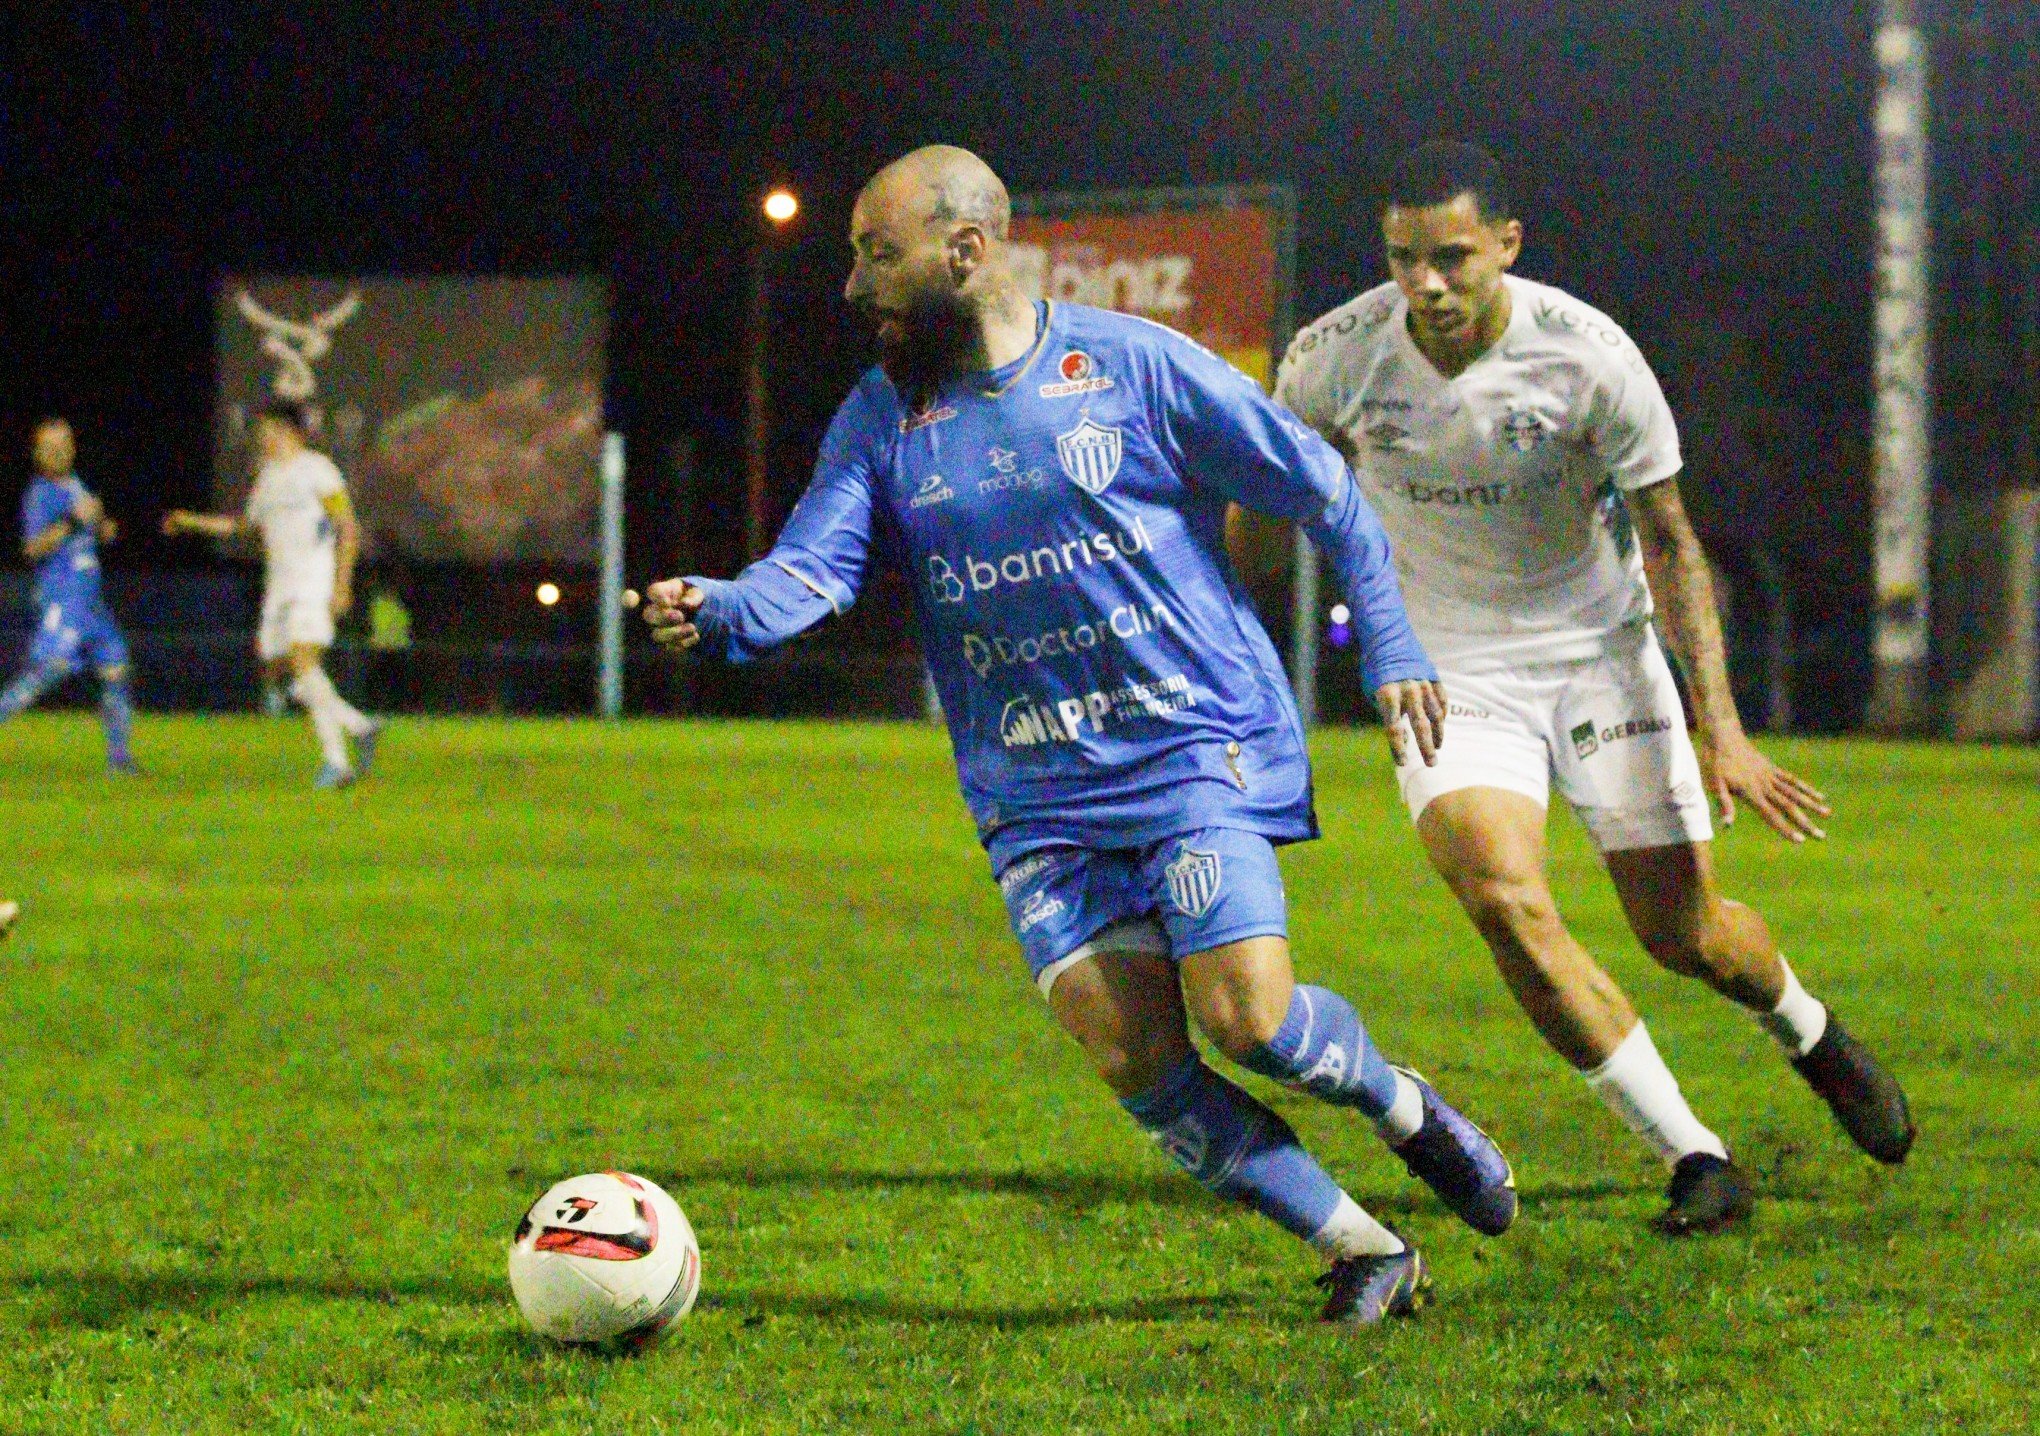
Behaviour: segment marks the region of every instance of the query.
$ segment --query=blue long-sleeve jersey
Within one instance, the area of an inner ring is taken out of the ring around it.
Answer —
[[[34,538],[61,520],[72,520],[72,531],[56,549],[37,564],[36,575],[38,603],[70,606],[95,601],[100,597],[101,571],[96,533],[92,527],[78,523],[74,516],[76,505],[87,495],[83,485],[74,475],[57,480],[38,474],[24,494],[22,509],[22,532],[25,540]]]
[[[1222,538],[1227,501],[1302,523],[1330,560],[1355,617],[1369,692],[1389,681],[1436,676],[1405,616],[1386,537],[1337,453],[1224,361],[1162,325],[1084,306],[1041,305],[1036,344],[1011,366],[949,381],[911,410],[881,369],[869,372],[843,405],[823,442],[814,479],[769,556],[729,582],[692,578],[708,595],[697,621],[709,650],[742,662],[852,605],[879,549],[911,575],[921,640],[951,731],[964,796],[996,867],[1050,843],[1127,848],[1203,827],[1246,828],[1281,843],[1317,836],[1304,735],[1280,660],[1232,571]]]

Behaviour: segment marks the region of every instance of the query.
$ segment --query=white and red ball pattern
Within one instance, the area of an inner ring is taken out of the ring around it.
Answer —
[[[519,1222],[508,1258],[510,1284],[522,1314],[540,1335],[568,1344],[619,1343],[632,1346],[647,1344],[691,1310],[699,1290],[700,1262],[696,1237],[677,1203],[652,1181],[628,1173],[606,1172],[571,1177],[546,1191]]]

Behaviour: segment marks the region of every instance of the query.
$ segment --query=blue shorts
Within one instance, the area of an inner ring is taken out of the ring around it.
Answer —
[[[997,874],[1011,924],[1035,979],[1045,996],[1061,971],[1097,950],[1143,950],[1176,958],[1254,936],[1286,936],[1286,898],[1273,845],[1259,833],[1210,827],[1131,849],[1095,849],[1060,844],[1026,853]],[[1111,929],[1109,942],[1097,941]]]
[[[65,672],[75,671],[87,660],[98,671],[125,666],[130,660],[124,637],[103,599],[87,599],[46,603],[29,649],[29,664],[62,668]]]

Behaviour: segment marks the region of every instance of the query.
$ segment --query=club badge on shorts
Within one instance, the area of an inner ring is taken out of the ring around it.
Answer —
[[[1173,903],[1182,914],[1193,919],[1201,918],[1210,910],[1218,895],[1223,881],[1219,853],[1194,851],[1185,844],[1176,860],[1164,869]]]
[[[1064,472],[1071,481],[1092,495],[1102,495],[1115,476],[1122,457],[1122,433],[1119,428],[1100,426],[1086,415],[1075,428],[1058,436],[1056,442],[1058,457]]]

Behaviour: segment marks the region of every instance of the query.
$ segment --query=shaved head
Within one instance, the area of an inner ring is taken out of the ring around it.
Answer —
[[[933,144],[913,151],[881,169],[865,186],[858,204],[870,202],[929,224],[959,223],[980,227],[992,240],[1006,239],[1012,210],[1005,185],[984,161],[965,148]]]
[[[1012,209],[1005,185],[982,159],[958,146],[930,145],[913,151],[882,168],[862,189],[853,210],[850,236],[855,258],[844,297],[875,325],[883,366],[903,390],[924,390],[945,376],[989,367],[986,331],[1032,330],[1033,308],[1017,292],[1003,258]]]

